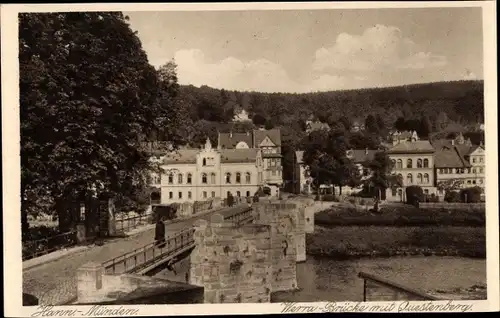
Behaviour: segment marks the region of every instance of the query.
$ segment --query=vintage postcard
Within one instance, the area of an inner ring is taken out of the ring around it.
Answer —
[[[3,177],[5,314],[10,317],[102,317],[113,316],[351,312],[475,312],[499,310],[497,124],[496,5],[494,1],[444,2],[241,3],[5,5],[1,7]]]

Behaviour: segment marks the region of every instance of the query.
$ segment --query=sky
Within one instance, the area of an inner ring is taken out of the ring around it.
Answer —
[[[483,52],[481,8],[403,8],[399,9],[347,9],[291,10],[169,12],[124,12],[129,18],[131,29],[136,30],[151,64],[158,68],[173,58],[178,66],[179,84],[199,86],[203,85],[230,90],[270,92],[288,92],[297,93],[375,87],[394,86],[408,84],[469,79],[483,79]]]

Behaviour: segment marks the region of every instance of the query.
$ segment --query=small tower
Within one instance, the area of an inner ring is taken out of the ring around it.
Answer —
[[[212,150],[212,146],[209,138],[207,137],[205,145],[205,151],[210,151]]]

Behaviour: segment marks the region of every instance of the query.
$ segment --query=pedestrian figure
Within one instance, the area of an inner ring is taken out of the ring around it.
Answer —
[[[159,216],[157,219],[155,231],[155,242],[157,247],[161,248],[165,247],[166,243],[165,234],[165,225],[161,218]]]

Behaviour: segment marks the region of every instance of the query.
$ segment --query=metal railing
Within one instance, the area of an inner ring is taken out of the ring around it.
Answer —
[[[144,214],[132,217],[122,218],[115,218],[116,230],[119,231],[127,232],[138,227],[138,226],[147,224],[151,224],[153,219],[153,214],[151,213],[146,213],[148,214]]]
[[[74,231],[66,232],[49,237],[36,240],[26,241],[22,241],[22,259],[23,261],[37,257],[65,248],[77,245],[77,230]]]
[[[173,256],[190,246],[194,246],[194,237],[193,239],[194,227],[180,231],[172,236],[167,237],[164,243],[153,242],[127,253],[102,263],[106,274],[114,275],[133,272],[146,267],[156,262],[169,256]]]
[[[253,215],[251,206],[247,208],[244,208],[244,209],[235,213],[224,216],[224,220],[227,221],[232,222],[237,226],[239,226],[243,224],[251,222],[253,219]]]

